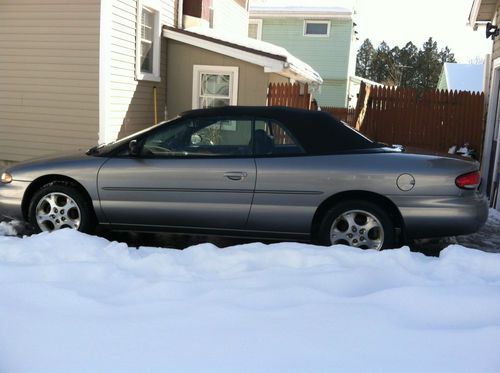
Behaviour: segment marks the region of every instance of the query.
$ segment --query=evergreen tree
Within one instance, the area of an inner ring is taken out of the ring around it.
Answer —
[[[358,51],[356,71],[356,75],[387,85],[395,85],[403,87],[411,87],[420,89],[435,88],[441,72],[443,63],[448,62],[455,62],[454,55],[448,47],[439,50],[437,43],[430,37],[419,50],[412,42],[408,42],[403,48],[395,47],[391,49],[387,43],[383,41],[376,50],[369,39],[365,40]]]
[[[447,46],[439,52],[439,58],[441,62],[442,63],[449,62],[454,63],[456,62],[455,58],[454,53],[452,53],[450,49]],[[483,61],[484,63],[484,59],[483,57]]]
[[[399,57],[402,50],[397,46],[390,50],[389,54],[388,63],[388,67],[387,76],[384,84],[392,86],[397,85],[395,86],[400,86],[401,72],[401,66],[399,61]]]
[[[400,77],[398,85],[404,87],[410,87],[414,86],[415,80],[415,72],[414,70],[416,66],[418,52],[418,48],[411,42],[408,42],[405,47],[401,49],[397,60],[399,65],[400,73]]]
[[[390,66],[392,65],[392,59],[390,53],[390,49],[387,43],[383,41],[376,50],[373,57],[372,62],[371,70],[370,79],[383,84],[388,84],[389,73]]]
[[[366,38],[360,47],[357,54],[356,63],[356,75],[361,77],[368,78],[371,76],[371,69],[372,61],[375,50],[370,40]]]
[[[443,63],[441,62],[436,42],[430,37],[423,45],[422,49],[418,53],[416,67],[416,77],[415,88],[422,89],[435,88],[440,75]]]

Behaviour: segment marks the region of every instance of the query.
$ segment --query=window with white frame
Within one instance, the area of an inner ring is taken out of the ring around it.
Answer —
[[[304,22],[304,36],[305,36],[328,37],[330,32],[330,21],[311,21],[307,20],[305,21]]]
[[[139,80],[149,80],[160,81],[160,44],[161,40],[160,29],[160,12],[155,6],[155,2],[139,1],[138,8],[137,27],[136,50],[136,78]]]
[[[194,65],[193,70],[193,92],[192,105],[193,109],[226,106],[233,105],[237,105],[238,77],[238,67],[218,66]]]
[[[248,37],[260,40],[262,39],[262,19],[251,19],[249,20],[248,29]]]

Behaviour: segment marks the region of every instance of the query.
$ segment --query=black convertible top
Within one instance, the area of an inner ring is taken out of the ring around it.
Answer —
[[[227,116],[274,120],[283,124],[301,144],[308,154],[319,155],[329,154],[353,150],[374,149],[382,146],[368,139],[351,128],[341,122],[326,112],[305,110],[286,107],[275,106],[269,107],[255,106],[226,106],[217,108],[201,109],[186,111],[180,115],[184,118],[223,117]]]

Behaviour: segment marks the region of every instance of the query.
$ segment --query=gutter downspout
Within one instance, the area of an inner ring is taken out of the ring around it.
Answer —
[[[157,104],[157,88],[155,85],[153,88],[153,95],[154,117],[154,121],[153,125],[156,125],[158,122]]]

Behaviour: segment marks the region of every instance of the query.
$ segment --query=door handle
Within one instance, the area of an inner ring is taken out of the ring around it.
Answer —
[[[225,174],[224,172],[224,177],[226,177],[226,178],[234,181],[238,181],[242,180],[248,176],[249,175],[245,172],[226,172]]]

